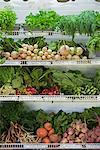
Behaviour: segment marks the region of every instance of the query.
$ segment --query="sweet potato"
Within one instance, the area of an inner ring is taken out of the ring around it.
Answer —
[[[53,134],[49,136],[51,142],[56,143],[60,142],[59,141],[59,136],[57,134]]]
[[[50,139],[48,137],[44,137],[46,138],[43,138],[42,143],[48,143],[46,144],[50,143]]]
[[[49,131],[48,136],[50,136],[52,134],[54,134],[54,129],[53,128]]]
[[[50,131],[52,128],[52,124],[48,122],[44,124],[44,128],[48,131]]]
[[[44,128],[38,128],[36,134],[37,132],[37,136],[41,138],[42,138],[46,137],[48,133],[46,129]]]

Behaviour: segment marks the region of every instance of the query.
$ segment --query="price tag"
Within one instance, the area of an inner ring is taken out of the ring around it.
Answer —
[[[27,65],[28,63],[26,60],[24,61],[20,61],[20,65]]]

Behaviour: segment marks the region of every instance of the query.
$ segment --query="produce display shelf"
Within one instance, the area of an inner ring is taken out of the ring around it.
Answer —
[[[50,60],[43,61],[45,60],[40,61],[36,61],[30,60],[31,61],[27,60],[11,60],[13,61],[6,60],[5,63],[1,64],[0,65],[1,66],[60,66],[64,65],[62,66],[67,65],[100,65],[100,59],[98,58],[96,59],[91,59],[76,61],[62,61],[64,60],[58,61],[48,61]]]
[[[49,95],[51,96],[45,95],[29,95],[31,96],[27,95],[17,95],[19,96],[15,95],[0,95],[0,101],[29,101],[40,102],[38,101],[42,102],[46,102],[44,101],[49,102],[62,102],[60,101],[67,102],[100,102],[100,95],[83,95],[79,96],[71,95]]]
[[[9,150],[14,149],[12,150],[17,149],[96,149],[100,150],[100,143],[96,143],[86,144],[85,143],[81,144],[59,144],[61,143],[55,144],[41,144],[43,143],[35,144],[23,144],[17,143],[19,144],[15,143],[13,144],[0,144],[0,149],[3,150],[7,150],[11,149]]]

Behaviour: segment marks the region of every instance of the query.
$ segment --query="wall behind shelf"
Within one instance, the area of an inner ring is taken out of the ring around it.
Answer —
[[[29,14],[31,12],[36,13],[38,10],[43,9],[50,9],[54,10],[58,13],[62,15],[64,15],[79,14],[81,11],[86,10],[91,10],[100,11],[100,3],[96,2],[94,1],[96,0],[77,0],[74,2],[71,1],[66,3],[58,3],[57,0],[28,0],[27,2],[23,2],[23,0],[10,0],[10,2],[4,2],[4,0],[0,0],[0,8],[2,8],[6,6],[10,6],[11,7],[16,11],[18,19],[17,18],[17,23],[21,23],[24,22],[25,16]]]

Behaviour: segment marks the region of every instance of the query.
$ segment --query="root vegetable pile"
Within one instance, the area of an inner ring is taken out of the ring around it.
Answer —
[[[17,50],[19,51],[12,51],[11,53],[9,52],[4,52],[2,53],[4,57],[6,57],[7,60],[32,60],[34,61],[38,60],[36,61],[47,60],[74,60],[79,61],[81,59],[86,60],[87,58],[86,56],[82,56],[83,52],[83,49],[80,47],[70,47],[67,45],[62,45],[58,50],[54,51],[53,50],[48,48],[48,46],[46,46],[41,49],[40,50],[38,44],[30,45],[26,44],[22,44],[22,47]]]
[[[61,139],[61,136],[57,134],[55,134],[54,128],[53,128],[51,123],[47,122],[45,123],[43,128],[38,128],[36,132],[37,133],[37,137],[42,138],[42,143],[59,143]]]
[[[1,102],[0,107],[1,112],[0,129],[0,142],[3,143],[14,143],[18,142],[23,143],[63,143],[63,144],[70,143],[100,143],[100,107],[85,109],[84,112],[77,112],[67,113],[61,110],[57,113],[51,112],[53,113],[48,113],[42,110],[36,110],[38,111],[33,110],[29,111],[27,106],[21,102]]]
[[[37,143],[41,141],[40,138],[36,137],[38,136],[33,136],[29,133],[24,130],[22,126],[17,123],[13,124],[15,123],[11,122],[11,125],[9,129],[7,130],[9,131],[4,132],[1,137],[1,142],[10,143],[18,143],[16,142],[21,143]]]
[[[86,134],[88,130],[86,123],[82,123],[79,119],[79,121],[72,122],[70,126],[64,134],[62,139],[61,142],[62,143],[81,143],[86,142]]]

